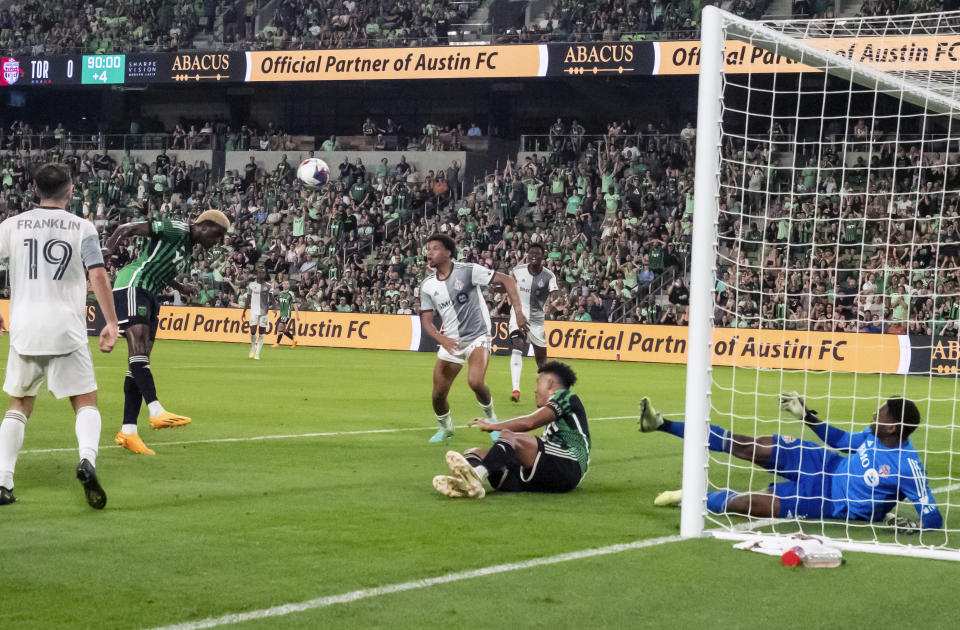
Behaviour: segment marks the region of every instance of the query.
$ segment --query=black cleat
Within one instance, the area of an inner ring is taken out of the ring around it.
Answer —
[[[6,505],[14,503],[16,500],[12,489],[0,486],[0,505]]]
[[[99,482],[93,465],[87,459],[83,459],[78,466],[76,472],[77,477],[83,486],[87,503],[94,509],[102,509],[106,506],[107,498],[105,493]]]

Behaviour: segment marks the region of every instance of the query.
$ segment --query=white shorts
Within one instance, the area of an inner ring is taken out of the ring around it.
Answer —
[[[249,318],[249,324],[251,328],[257,327],[266,328],[269,326],[269,318],[268,314],[256,315],[251,311]]]
[[[9,351],[3,391],[16,398],[37,396],[42,380],[46,377],[48,390],[58,399],[97,391],[94,368],[89,348],[85,345],[66,355],[47,355],[29,356],[19,355],[11,345]]]
[[[459,347],[456,353],[452,354],[448,352],[441,346],[438,351],[437,355],[438,359],[448,362],[458,364],[462,364],[466,362],[474,351],[479,348],[485,348],[488,355],[488,360],[492,349],[492,340],[490,336],[482,336],[471,342],[468,345]]]
[[[526,337],[527,342],[536,346],[545,348],[547,345],[545,327],[545,323],[536,323],[528,320],[528,333]],[[509,328],[511,338],[514,333],[519,331],[519,327],[516,321],[515,313],[511,309]]]

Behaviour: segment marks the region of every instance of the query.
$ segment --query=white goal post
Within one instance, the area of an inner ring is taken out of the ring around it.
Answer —
[[[949,230],[960,188],[951,189],[947,173],[960,162],[960,108],[960,88],[954,72],[932,64],[929,73],[904,62],[900,72],[865,64],[817,45],[815,39],[870,37],[900,42],[904,37],[952,34],[960,43],[960,18],[957,14],[780,22],[752,22],[708,5],[702,12],[690,289],[681,518],[681,536],[742,540],[759,535],[815,534],[842,549],[960,561],[960,521],[950,528],[951,492],[960,488],[960,475],[953,472],[953,450],[960,441],[957,378],[910,373],[910,350],[932,352],[916,346],[914,304],[928,297],[934,309],[960,303],[960,293],[948,280],[957,256],[947,256],[942,233]],[[778,406],[781,389],[798,389],[826,420],[848,431],[864,430],[879,402],[894,396],[915,399],[923,417],[914,438],[945,524],[941,533],[932,537],[855,519],[814,522],[800,518],[766,519],[709,513],[706,507],[707,492],[725,487],[756,492],[775,478],[745,462],[706,449],[711,421],[737,433],[757,435],[785,434],[816,441],[800,423],[783,418]],[[722,312],[739,328],[870,335],[870,313],[902,354],[891,370],[854,370],[839,376],[817,364],[807,369],[730,364],[714,369],[713,333]],[[727,41],[738,40],[810,68],[805,74],[792,69],[753,78],[748,73],[725,74]],[[909,167],[901,167],[899,152],[909,143],[917,147]],[[929,200],[939,204],[936,216],[911,218]],[[721,245],[721,217],[738,229]],[[855,280],[857,294],[841,294],[839,278]],[[931,189],[926,181],[937,167],[942,187]],[[741,285],[741,274],[759,279],[759,289]],[[719,280],[730,300],[718,307],[717,290]],[[882,283],[884,290],[862,295],[858,288]],[[805,111],[808,90],[821,111]],[[891,288],[905,276],[905,298]],[[849,131],[862,125],[870,127],[865,139]],[[794,280],[804,288],[801,296],[785,287]],[[829,233],[825,246],[817,239],[820,226]],[[903,254],[905,234],[917,245]],[[781,109],[796,101],[792,115],[781,116]],[[749,177],[752,170],[763,180],[759,188]],[[945,329],[932,325],[931,341]],[[791,299],[800,305],[789,317]],[[747,229],[764,234],[752,240]],[[746,302],[747,314],[736,311]]]

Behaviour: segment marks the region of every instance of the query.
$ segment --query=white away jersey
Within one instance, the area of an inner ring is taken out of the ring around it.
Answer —
[[[544,307],[550,293],[559,289],[554,272],[543,266],[539,274],[533,275],[526,264],[514,267],[512,274],[516,281],[523,314],[533,324],[543,325],[545,321]]]
[[[12,345],[19,354],[28,356],[69,354],[87,343],[86,313],[87,283],[85,269],[104,266],[97,232],[92,223],[60,209],[37,208],[6,219],[0,226],[0,258],[8,258],[11,287],[11,312],[9,325]]]
[[[272,294],[270,285],[266,283],[262,284],[254,281],[250,283],[247,288],[249,295],[249,306],[252,316],[257,317],[267,315],[272,301]]]
[[[490,333],[491,323],[489,312],[480,287],[487,286],[491,282],[495,272],[483,266],[471,263],[454,263],[450,276],[440,281],[435,273],[423,280],[420,291],[421,311],[436,310],[441,317],[443,334],[457,341],[462,346]]]

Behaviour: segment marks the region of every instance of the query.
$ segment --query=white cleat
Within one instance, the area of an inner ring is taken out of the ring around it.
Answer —
[[[452,498],[465,498],[469,496],[462,486],[462,481],[459,477],[443,475],[438,475],[433,478],[433,486],[440,493]]]
[[[673,491],[665,491],[658,494],[654,501],[654,506],[667,507],[675,507],[680,505],[682,498],[682,490],[675,490]]]
[[[475,470],[461,453],[454,451],[448,451],[446,454],[446,462],[453,473],[461,480],[463,488],[469,497],[482,498],[486,495],[482,480]]]
[[[639,403],[640,415],[639,423],[641,432],[649,432],[656,431],[663,423],[662,415],[654,409],[648,397],[644,396]]]

